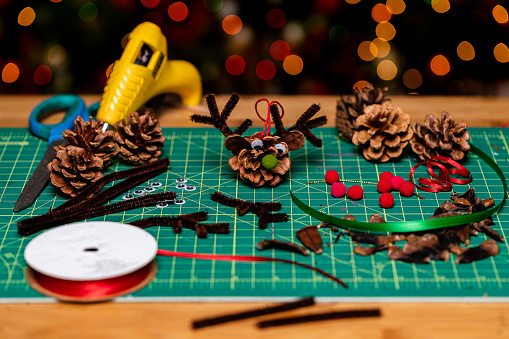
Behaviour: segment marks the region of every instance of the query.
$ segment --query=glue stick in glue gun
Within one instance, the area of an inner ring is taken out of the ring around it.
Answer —
[[[126,47],[120,59],[115,62],[104,90],[96,119],[102,119],[106,125],[113,125],[117,122],[127,117],[154,96],[164,93],[175,93],[180,95],[183,105],[199,105],[202,97],[201,77],[198,71],[191,63],[181,60],[167,60],[167,42],[165,37],[158,26],[149,22],[143,22],[130,33]]]

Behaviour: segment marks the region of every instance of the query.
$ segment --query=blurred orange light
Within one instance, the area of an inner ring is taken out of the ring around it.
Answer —
[[[44,65],[41,65],[35,70],[34,75],[34,82],[39,85],[45,85],[51,81],[52,77],[52,72],[50,68]]]
[[[291,75],[296,75],[300,73],[302,71],[303,67],[303,62],[301,58],[299,56],[295,55],[289,55],[289,56],[285,58],[283,63],[283,67],[286,72]]]
[[[223,20],[222,25],[223,29],[227,34],[234,35],[240,32],[242,28],[242,21],[238,16],[234,15],[227,15]]]
[[[395,36],[396,32],[396,30],[393,25],[389,22],[382,22],[377,25],[376,29],[376,33],[377,37],[383,40],[388,41],[392,40]]]
[[[430,65],[432,72],[436,74],[437,75],[442,76],[450,72],[450,65],[448,60],[445,56],[441,55],[436,55],[431,61]]]
[[[450,4],[448,0],[432,0],[431,3],[433,9],[438,13],[443,13],[447,12],[450,8]]]
[[[397,15],[403,13],[403,12],[406,8],[406,4],[405,4],[404,0],[387,0],[386,5],[390,13]]]
[[[358,54],[361,59],[366,61],[370,61],[374,59],[376,56],[378,52],[378,48],[377,47],[373,42],[369,41],[365,41],[358,45]]]
[[[356,4],[360,2],[362,0],[345,0],[347,3],[352,4]]]
[[[279,40],[272,43],[270,49],[270,53],[272,57],[276,60],[281,61],[283,60],[290,55],[290,47],[288,43],[282,40]]]
[[[497,61],[501,63],[505,63],[509,62],[509,49],[505,44],[501,43],[500,43],[496,45],[493,51],[495,57]]]
[[[370,83],[364,80],[359,80],[354,84],[353,89],[359,89],[357,90],[362,91],[362,89],[369,86],[370,84]]]
[[[382,58],[388,55],[390,51],[390,45],[387,41],[377,38],[373,40],[373,45],[374,43],[377,48],[377,51],[375,56],[378,58]]]
[[[459,58],[465,61],[469,61],[475,58],[475,51],[473,47],[470,43],[466,41],[462,41],[458,46],[457,49],[457,53]]]
[[[380,78],[384,80],[392,80],[397,74],[397,66],[390,60],[384,60],[379,63],[379,64],[377,68],[377,73]]]
[[[391,13],[386,6],[380,3],[377,3],[372,9],[371,13],[372,17],[375,21],[379,23],[384,21],[388,21],[391,19],[392,15]]]
[[[182,21],[187,17],[188,13],[188,7],[182,2],[175,2],[168,7],[168,14],[171,19],[178,22]]]
[[[28,26],[32,24],[35,19],[36,15],[34,10],[30,7],[26,7],[22,10],[21,10],[18,16],[18,23],[22,26]]]
[[[109,67],[107,68],[106,72],[106,76],[108,79],[112,71],[114,64],[115,63],[111,63]]]
[[[410,89],[415,89],[421,86],[423,80],[421,75],[419,71],[415,69],[408,69],[403,75],[403,82],[406,87]]]
[[[18,67],[16,64],[12,63],[7,63],[4,67],[2,71],[2,80],[7,83],[11,83],[17,80],[19,76],[20,72]]]
[[[497,5],[493,8],[492,13],[494,18],[498,23],[503,24],[507,23],[509,21],[509,17],[508,13],[506,9],[500,5]]]

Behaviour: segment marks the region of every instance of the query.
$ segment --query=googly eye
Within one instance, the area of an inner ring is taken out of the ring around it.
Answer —
[[[160,202],[156,204],[156,207],[161,208],[169,207],[167,206],[169,205],[168,202],[164,201],[165,202]]]
[[[123,199],[126,200],[134,199],[134,196],[130,194],[127,194],[123,196]]]
[[[180,177],[175,181],[178,183],[186,183],[187,181],[184,177]]]
[[[132,193],[135,195],[144,195],[146,193],[145,190],[136,190]]]
[[[150,183],[150,186],[156,188],[162,186],[162,183],[159,181],[154,181]]]
[[[263,147],[263,142],[261,140],[257,139],[255,140],[251,143],[251,145],[252,149],[257,150],[261,150]]]
[[[156,188],[151,186],[148,186],[143,190],[148,193],[152,192],[156,190]]]
[[[184,189],[188,186],[186,184],[182,183],[178,183],[176,186],[177,189]]]
[[[192,191],[196,190],[196,187],[194,185],[190,184],[186,186],[185,189],[187,191]]]
[[[181,199],[182,198],[178,198],[176,199],[175,199],[174,203],[177,204],[181,205],[185,203],[185,200]]]
[[[286,147],[282,144],[276,144],[275,147],[279,155],[284,154],[286,151]]]

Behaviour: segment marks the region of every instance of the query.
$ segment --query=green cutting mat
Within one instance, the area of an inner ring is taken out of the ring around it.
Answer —
[[[239,181],[227,164],[231,154],[223,148],[224,137],[215,129],[191,129],[164,129],[166,140],[163,156],[171,156],[171,170],[156,178],[163,183],[162,189],[175,189],[175,180],[181,175],[198,188],[191,192],[176,190],[187,202],[183,205],[171,205],[166,208],[149,207],[97,219],[110,221],[127,222],[143,217],[173,215],[208,210],[210,222],[230,222],[232,232],[227,235],[210,235],[205,239],[198,239],[193,231],[185,229],[178,236],[169,228],[153,227],[147,230],[157,239],[160,248],[184,252],[270,256],[300,261],[323,269],[344,280],[349,285],[346,289],[309,270],[282,263],[236,263],[157,257],[159,271],[154,281],[141,291],[119,300],[133,301],[199,300],[260,300],[311,295],[324,298],[351,298],[355,300],[390,298],[405,300],[409,297],[444,298],[457,297],[509,297],[509,248],[507,241],[501,244],[499,256],[470,264],[456,265],[452,254],[450,262],[433,262],[426,266],[389,261],[383,252],[367,258],[352,254],[353,245],[349,237],[343,237],[334,245],[335,234],[321,229],[325,245],[323,254],[305,257],[280,251],[257,252],[255,242],[271,238],[298,242],[294,232],[305,226],[319,223],[293,206],[289,194],[290,189],[306,203],[327,213],[339,216],[349,213],[364,221],[373,213],[380,213],[389,221],[401,221],[427,218],[448,197],[447,193],[422,193],[427,199],[403,198],[395,194],[395,207],[386,211],[379,207],[376,186],[364,184],[365,198],[359,202],[331,198],[325,183],[308,185],[306,181],[323,179],[326,170],[336,169],[343,178],[376,182],[379,174],[387,170],[406,178],[410,169],[418,161],[409,153],[398,161],[385,164],[375,164],[365,161],[352,145],[339,140],[335,129],[325,127],[314,131],[324,142],[324,148],[315,148],[307,142],[304,148],[291,153],[292,167],[284,182],[276,188],[254,189]],[[0,301],[50,301],[34,291],[27,285],[24,275],[26,264],[23,257],[24,246],[34,237],[20,237],[16,231],[16,222],[23,218],[44,213],[66,200],[52,187],[47,187],[32,207],[15,214],[12,209],[23,187],[44,153],[47,143],[36,138],[25,129],[0,129]],[[290,217],[290,222],[273,224],[261,231],[256,225],[257,219],[252,213],[238,218],[233,208],[218,205],[210,200],[210,194],[216,191],[235,197],[255,201],[280,201]],[[471,128],[472,142],[494,158],[505,173],[509,173],[509,129],[481,129]],[[471,185],[482,198],[493,197],[498,203],[504,195],[501,182],[493,171],[472,154],[464,164],[472,172],[474,179]],[[509,206],[505,206],[494,218],[494,227],[505,237],[509,235]],[[128,168],[122,164],[115,163],[107,172]],[[475,246],[486,238],[482,234],[472,241]],[[455,190],[462,193],[469,187],[454,185]],[[429,177],[423,167],[416,176]],[[482,300],[501,300],[492,298]]]

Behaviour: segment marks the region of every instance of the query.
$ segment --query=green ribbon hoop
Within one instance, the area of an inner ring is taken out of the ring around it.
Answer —
[[[415,232],[466,224],[482,220],[489,217],[498,211],[503,205],[508,193],[506,180],[502,171],[498,165],[486,154],[474,145],[471,145],[471,152],[475,154],[489,165],[497,174],[502,182],[504,190],[504,196],[502,200],[499,204],[484,211],[457,216],[424,220],[401,222],[375,223],[362,222],[346,220],[323,213],[307,205],[300,200],[290,191],[291,198],[295,205],[301,209],[302,211],[319,220],[333,224],[343,228],[359,231],[382,232]]]

